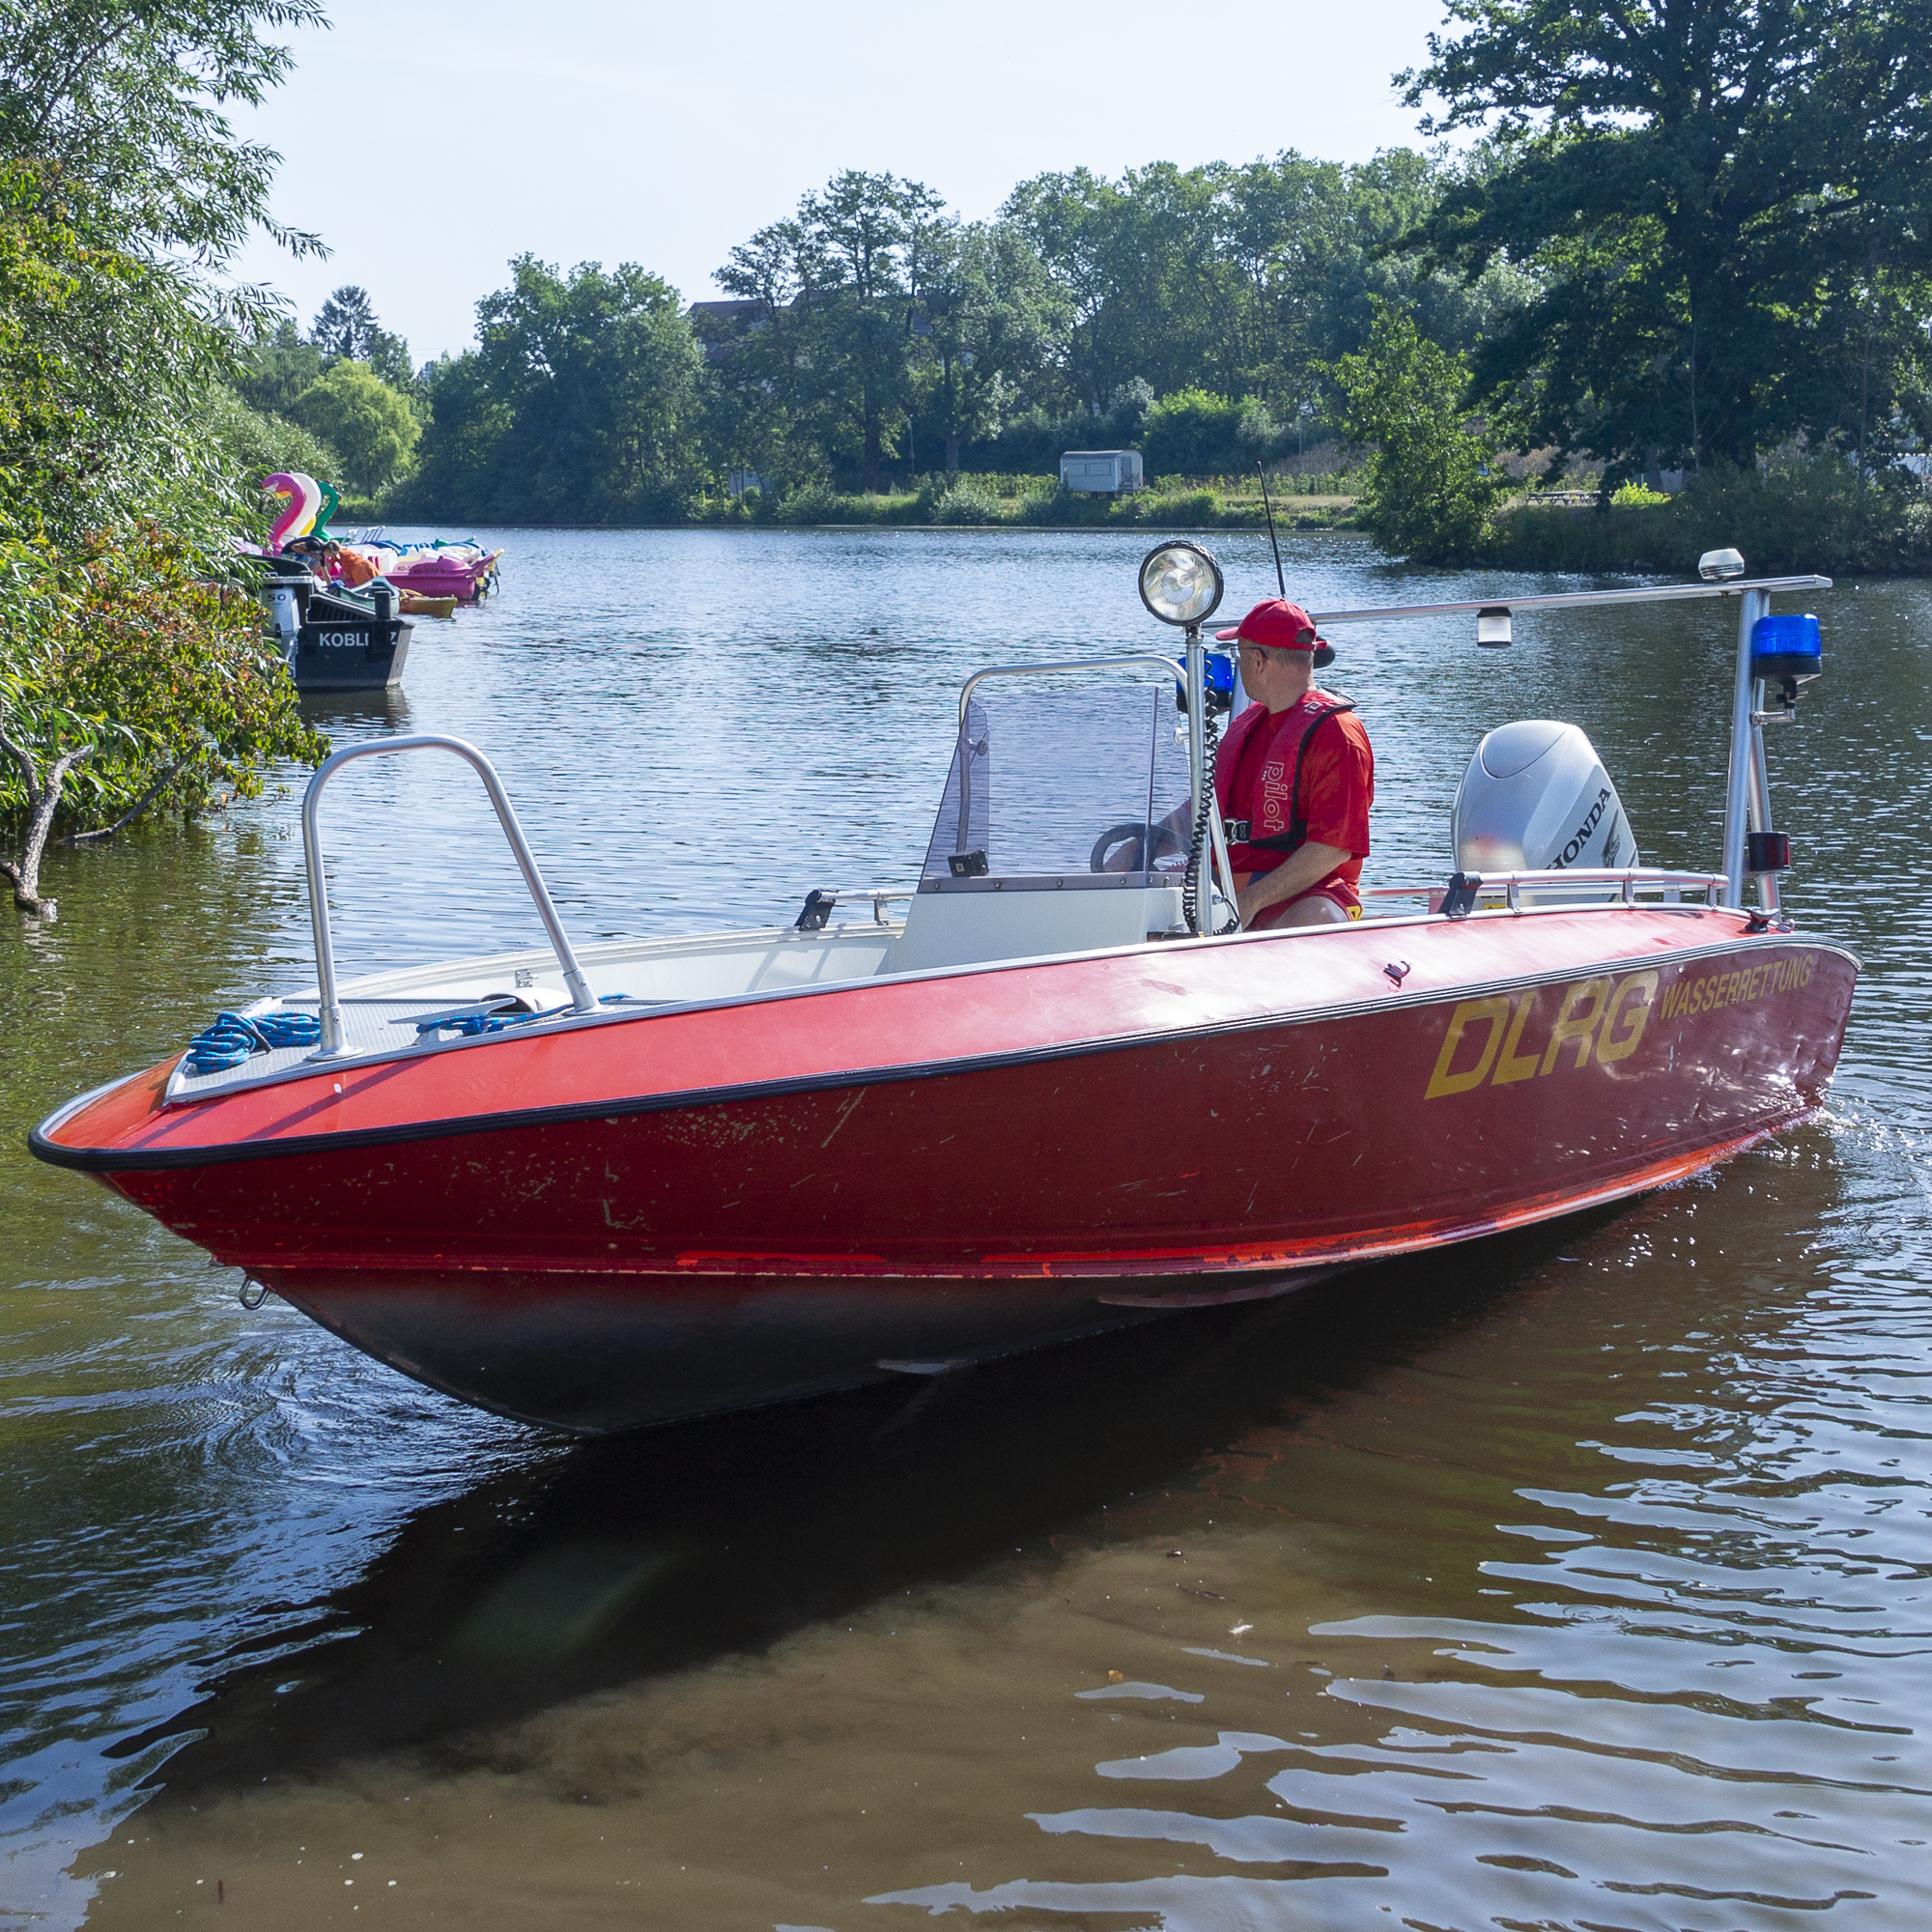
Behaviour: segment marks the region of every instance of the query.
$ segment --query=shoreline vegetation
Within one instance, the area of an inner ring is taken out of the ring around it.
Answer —
[[[1864,482],[1844,463],[1812,456],[1694,476],[1675,495],[1628,486],[1610,496],[1590,488],[1546,493],[1516,482],[1492,505],[1476,543],[1456,562],[1464,567],[1562,575],[1683,574],[1709,549],[1737,546],[1754,573],[1855,569],[1869,576],[1932,574],[1932,508],[1918,491]],[[1143,491],[1112,497],[1065,493],[1052,476],[964,473],[920,478],[912,489],[866,495],[811,486],[775,497],[756,490],[702,496],[683,517],[603,525],[511,517],[499,521],[510,527],[753,529],[1144,530],[1148,532],[1265,531],[1268,524],[1255,476],[1158,477]],[[1340,469],[1267,479],[1276,530],[1282,535],[1350,532],[1377,540],[1364,516],[1368,480],[1359,470]],[[376,522],[379,504],[350,500],[344,507],[349,521]]]

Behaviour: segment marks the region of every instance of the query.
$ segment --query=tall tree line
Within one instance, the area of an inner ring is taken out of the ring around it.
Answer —
[[[670,508],[699,478],[737,469],[778,490],[820,481],[871,492],[923,471],[1052,469],[1062,446],[1101,438],[1138,440],[1166,422],[1177,462],[1229,470],[1332,431],[1338,410],[1333,365],[1366,340],[1373,298],[1401,301],[1437,340],[1470,348],[1529,297],[1526,277],[1497,262],[1467,277],[1427,263],[1410,237],[1458,173],[1442,159],[1401,150],[1355,168],[1287,154],[1239,167],[1151,165],[1111,182],[1084,169],[1019,184],[993,221],[962,221],[923,183],[846,170],[732,250],[717,278],[728,297],[678,312],[668,289],[638,267],[584,264],[567,275],[527,256],[513,264],[515,282],[479,305],[479,347],[433,372],[430,426],[413,500],[459,515],[576,514],[591,522]],[[554,427],[575,411],[602,419],[591,398],[622,398],[638,433],[622,451]],[[569,354],[557,355],[555,322],[571,315]]]
[[[1608,481],[1750,463],[1779,446],[1837,452],[1865,476],[1900,483],[1932,425],[1932,0],[1677,1],[1665,9],[1578,8],[1570,0],[1452,0],[1451,25],[1406,85],[1429,133],[1476,136],[1461,153],[1394,150],[1351,167],[1286,152],[1247,163],[1042,174],[1018,185],[991,222],[963,222],[920,182],[846,171],[730,251],[717,277],[728,296],[678,313],[665,286],[639,269],[556,270],[524,258],[514,286],[480,305],[480,348],[437,372],[419,501],[458,514],[659,515],[731,469],[780,491],[815,483],[874,491],[936,469],[1050,470],[1064,446],[1132,441],[1155,470],[1232,471],[1347,428],[1378,317],[1398,316],[1433,358],[1429,406],[1445,423],[1477,418],[1494,443],[1602,464]],[[589,396],[626,397],[636,430],[630,439],[580,436],[561,427]],[[554,357],[540,319],[566,307],[583,318],[567,359]]]

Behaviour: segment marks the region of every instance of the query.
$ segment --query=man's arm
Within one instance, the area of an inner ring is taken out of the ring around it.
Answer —
[[[1295,850],[1280,867],[1257,875],[1238,895],[1237,907],[1243,928],[1249,927],[1260,914],[1267,908],[1305,892],[1346,865],[1353,856],[1349,850],[1310,840]]]

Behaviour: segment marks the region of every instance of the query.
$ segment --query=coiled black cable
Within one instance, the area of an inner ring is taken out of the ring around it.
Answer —
[[[1215,784],[1218,752],[1218,734],[1210,702],[1203,718],[1203,781],[1195,817],[1183,887],[1183,918],[1190,932],[1205,937],[1200,910],[1202,867],[1209,834],[1210,820],[1208,814],[1219,810]],[[1218,928],[1215,936],[1239,930],[1238,911],[1231,923]],[[1211,886],[1208,900],[1211,907]]]

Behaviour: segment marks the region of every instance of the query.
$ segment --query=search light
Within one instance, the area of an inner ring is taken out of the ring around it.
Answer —
[[[1746,570],[1746,560],[1737,550],[1728,548],[1706,552],[1699,559],[1700,576],[1706,581],[1725,581],[1741,577]]]
[[[1150,552],[1139,569],[1139,591],[1148,611],[1162,621],[1179,626],[1199,625],[1214,611],[1221,600],[1225,584],[1217,562],[1205,548],[1188,540],[1172,540]]]

